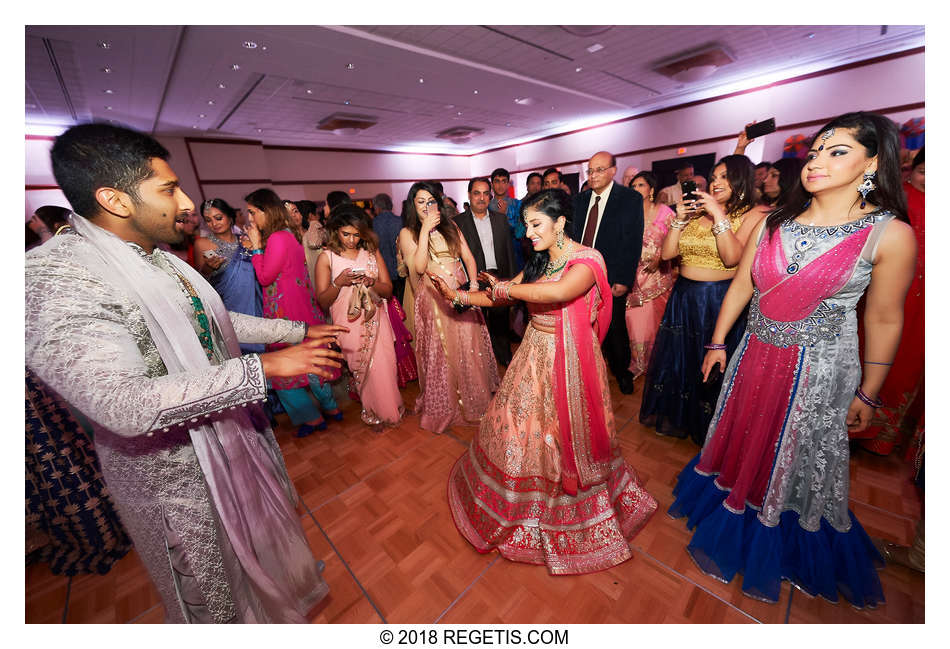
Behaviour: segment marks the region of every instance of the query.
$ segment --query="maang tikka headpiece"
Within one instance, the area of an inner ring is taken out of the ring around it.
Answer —
[[[824,142],[828,140],[833,136],[835,132],[835,128],[830,128],[824,132],[820,135],[820,139]],[[824,149],[824,143],[819,146],[818,150],[821,151]]]

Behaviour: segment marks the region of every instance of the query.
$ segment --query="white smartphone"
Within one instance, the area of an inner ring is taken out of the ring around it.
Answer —
[[[214,250],[206,250],[203,254],[204,258],[209,259],[213,257],[218,257],[222,256],[220,255]]]
[[[354,267],[350,269],[350,273],[353,275],[365,275],[366,269],[361,267]]]

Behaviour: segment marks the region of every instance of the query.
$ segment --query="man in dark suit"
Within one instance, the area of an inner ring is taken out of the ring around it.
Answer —
[[[505,214],[488,210],[491,197],[491,183],[485,176],[471,179],[468,186],[469,203],[471,207],[455,217],[455,221],[462,233],[474,257],[478,272],[487,271],[503,279],[510,279],[517,271],[510,227]],[[483,308],[496,360],[506,367],[511,359],[511,342],[509,334],[509,306]]]
[[[607,152],[598,152],[590,159],[587,172],[590,189],[579,193],[574,199],[573,239],[600,252],[604,259],[613,298],[611,323],[602,347],[608,366],[618,382],[622,393],[630,395],[633,391],[633,377],[628,368],[631,356],[625,318],[626,296],[634,284],[641,251],[644,225],[642,197],[638,192],[615,183],[616,163],[614,156]]]

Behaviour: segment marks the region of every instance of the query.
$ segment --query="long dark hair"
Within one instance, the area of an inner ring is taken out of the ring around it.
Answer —
[[[522,202],[520,210],[520,217],[524,222],[526,212],[529,208],[546,215],[554,222],[563,215],[566,219],[565,230],[570,232],[573,218],[573,203],[571,197],[561,189],[546,189],[527,196]],[[548,250],[534,252],[524,268],[522,283],[532,283],[542,276],[550,260]]]
[[[264,244],[273,233],[283,229],[289,230],[300,243],[300,237],[289,214],[282,201],[275,192],[266,188],[260,188],[243,197],[246,202],[267,215],[265,227],[261,231],[262,239]]]
[[[647,200],[651,202],[656,202],[656,191],[658,183],[656,176],[650,171],[640,171],[630,180],[627,186],[632,189],[635,182],[638,178],[642,178],[647,183],[651,190],[651,196]]]
[[[714,166],[707,181],[711,187],[712,181],[712,175],[718,165],[726,165],[726,177],[731,189],[732,194],[723,208],[727,214],[746,212],[755,206],[754,177],[755,167],[749,158],[743,155],[734,154],[723,157]]]
[[[779,181],[778,179],[779,192],[775,198],[767,203],[771,206],[775,207],[783,205],[788,199],[792,190],[797,186],[801,184],[801,172],[804,165],[804,160],[797,158],[782,158],[770,164],[770,168],[776,169],[779,173]]]
[[[378,249],[378,239],[372,228],[369,218],[362,208],[350,201],[339,205],[331,210],[326,226],[327,232],[327,248],[340,255],[344,250],[339,239],[338,233],[341,228],[347,226],[353,226],[358,230],[360,238],[357,248],[362,248],[373,254]]]
[[[812,138],[812,146],[819,135],[833,128],[853,130],[853,138],[866,148],[868,158],[877,156],[876,188],[866,196],[867,201],[894,214],[900,220],[907,222],[907,200],[902,188],[899,132],[896,125],[888,118],[869,112],[853,112],[838,116],[820,128]],[[790,192],[786,202],[768,215],[766,222],[770,233],[774,233],[782,224],[792,221],[808,207],[812,196],[804,187],[800,181]],[[861,198],[855,191],[855,203]]]
[[[410,230],[415,241],[419,246],[419,234],[421,230],[421,222],[415,202],[415,198],[418,192],[423,190],[428,192],[436,200],[441,219],[435,230],[442,234],[450,252],[455,257],[459,257],[461,249],[461,238],[457,227],[452,219],[445,216],[443,195],[436,184],[430,181],[420,181],[415,183],[410,187],[407,198],[407,203],[404,204],[404,219],[405,227]]]

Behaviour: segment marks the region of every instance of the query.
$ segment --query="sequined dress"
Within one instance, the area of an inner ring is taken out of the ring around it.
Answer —
[[[566,453],[557,401],[557,335],[552,333],[564,304],[528,305],[532,320],[469,449],[458,459],[449,477],[448,496],[452,516],[461,534],[481,553],[497,549],[505,559],[547,566],[551,574],[583,574],[606,569],[632,557],[628,541],[643,527],[656,509],[656,502],[641,485],[634,471],[622,456],[616,434],[607,381],[606,366],[596,336],[587,336],[595,386],[583,385],[575,368],[570,362],[560,370],[568,378],[567,393],[577,400],[587,393],[586,404],[573,403],[570,410],[575,413],[586,408],[585,414],[601,409],[609,450],[593,483],[567,484],[563,460]],[[597,285],[578,299],[592,327],[604,305]],[[582,438],[590,434],[588,417],[581,415],[579,426],[568,429],[568,445],[581,455]],[[604,265],[599,252],[586,248],[571,254],[574,260],[583,259]],[[569,265],[539,282],[557,281]],[[603,270],[603,290],[609,290]]]
[[[861,377],[855,307],[870,281],[874,251],[882,231],[894,215],[876,211],[856,221],[833,227],[814,227],[796,223],[784,224],[770,239],[767,230],[758,245],[752,268],[754,287],[746,331],[735,353],[730,357],[722,388],[703,449],[680,473],[670,514],[685,517],[695,533],[687,549],[702,570],[726,582],[743,573],[743,591],[754,598],[777,602],[783,578],[810,594],[838,602],[838,591],[855,607],[873,606],[884,600],[875,567],[884,563],[848,506],[849,480],[849,448],[845,417]]]

